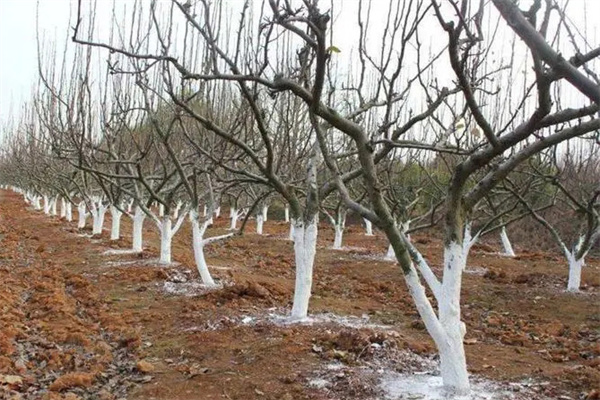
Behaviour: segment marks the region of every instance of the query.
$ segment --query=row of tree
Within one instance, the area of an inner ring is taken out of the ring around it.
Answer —
[[[554,234],[570,264],[569,290],[579,289],[582,262],[600,235],[599,81],[596,72],[600,48],[592,48],[567,17],[568,9],[552,0],[535,0],[529,10],[521,10],[510,0],[474,1],[390,1],[383,9],[383,21],[369,2],[358,1],[349,18],[331,2],[329,11],[322,11],[318,0],[247,2],[241,7],[217,1],[198,0],[194,2],[135,2],[130,9],[114,10],[109,36],[100,35],[95,10],[79,2],[70,44],[58,55],[55,46],[39,40],[40,80],[35,94],[7,135],[0,165],[2,183],[16,187],[37,208],[53,213],[72,219],[72,206],[77,206],[80,228],[91,214],[94,233],[101,233],[105,212],[112,213],[111,239],[117,239],[122,214],[133,219],[133,250],[141,251],[144,218],[151,218],[161,236],[160,262],[171,262],[171,240],[187,218],[191,221],[196,262],[203,283],[214,285],[204,257],[204,245],[231,236],[240,219],[255,218],[259,234],[272,201],[283,201],[294,244],[296,279],[291,318],[300,321],[308,316],[320,213],[336,228],[335,248],[340,248],[347,211],[360,215],[370,235],[374,225],[391,243],[387,256],[396,260],[418,311],[438,349],[444,385],[460,394],[470,390],[463,341],[466,328],[461,319],[460,297],[462,276],[470,249],[482,235],[499,231],[507,254],[513,252],[504,227],[530,214]],[[445,244],[443,275],[438,277],[409,236],[413,231],[441,225]],[[544,218],[547,208],[572,209],[582,223],[572,246],[563,239],[560,229]],[[230,205],[231,234],[206,237],[206,231],[223,205]],[[337,45],[349,31],[354,38],[352,49],[342,51]],[[344,24],[344,32],[337,31],[332,19]]]

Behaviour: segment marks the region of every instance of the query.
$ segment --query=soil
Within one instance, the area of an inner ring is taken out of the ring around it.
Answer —
[[[29,399],[369,399],[382,397],[375,375],[361,372],[374,367],[399,372],[423,368],[412,361],[418,358],[435,364],[435,351],[408,294],[397,265],[382,259],[387,247],[383,235],[365,236],[362,226],[352,225],[345,230],[343,250],[332,250],[333,229],[325,224],[320,227],[311,309],[312,323],[288,324],[284,318],[291,306],[294,272],[293,253],[286,222],[268,220],[264,226],[265,235],[256,235],[250,220],[244,235],[210,245],[206,250],[209,267],[222,287],[212,290],[197,284],[189,226],[184,225],[173,241],[173,265],[157,265],[159,239],[155,228],[146,220],[143,254],[109,251],[130,248],[131,222],[122,217],[122,240],[109,242],[110,213],[101,237],[91,237],[90,231],[28,208],[17,193],[0,191],[0,312],[0,398]],[[502,383],[531,381],[536,390],[522,398],[597,398],[600,389],[600,260],[589,259],[585,268],[581,293],[566,293],[567,263],[560,255],[518,250],[519,258],[498,256],[499,244],[492,241],[473,247],[464,277],[462,297],[463,315],[468,331],[465,339],[469,370],[476,377]],[[429,235],[417,235],[413,239],[439,274],[442,254],[442,242]],[[225,233],[229,220],[221,215],[206,236]]]

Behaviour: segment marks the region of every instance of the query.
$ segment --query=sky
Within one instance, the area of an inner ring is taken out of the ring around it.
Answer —
[[[29,98],[37,76],[36,7],[38,0],[0,0],[0,128],[12,117],[16,116],[24,101]],[[45,41],[56,41],[60,47],[64,42],[71,12],[75,11],[75,0],[39,0],[39,31]],[[569,14],[581,29],[587,28],[592,42],[597,46],[600,35],[598,26],[591,26],[599,23],[593,19],[584,22],[584,15],[600,15],[600,0],[560,0],[569,2]],[[343,27],[346,19],[355,26],[358,0],[333,0],[337,10],[341,10],[337,24],[343,28],[337,31],[341,33],[338,39],[343,52],[347,55],[347,50],[354,38],[351,34],[345,34]],[[99,15],[98,26],[106,26],[110,24],[110,10],[112,6],[112,0],[98,0]],[[375,13],[385,12],[385,7],[374,7]],[[125,4],[131,4],[131,0],[116,0]],[[242,0],[229,0],[236,6]],[[328,7],[330,0],[325,0],[322,7]],[[531,0],[521,0],[524,5]]]
[[[36,4],[38,0],[0,0],[0,124],[4,123],[10,116],[18,111],[21,103],[29,97],[31,89],[37,78]],[[39,9],[40,31],[45,37],[65,37],[65,30],[68,26],[70,7],[70,0],[41,0]]]

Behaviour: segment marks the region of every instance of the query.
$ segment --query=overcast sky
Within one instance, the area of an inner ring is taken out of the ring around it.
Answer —
[[[0,0],[0,127],[13,115],[17,114],[22,103],[30,97],[31,89],[37,78],[36,23],[36,0]],[[75,2],[71,0],[39,0],[39,30],[47,42],[57,41],[62,47],[69,24],[70,13],[75,7]],[[591,47],[597,47],[599,37],[597,17],[600,13],[600,0],[569,0],[569,14],[581,30],[587,30]],[[98,0],[99,20],[103,17],[107,19],[105,26],[110,24],[109,16],[112,0]],[[356,23],[355,10],[358,0],[341,0],[342,7],[352,21],[352,25]],[[594,17],[584,22],[586,14]],[[243,0],[231,0],[232,3],[241,3]],[[323,7],[327,7],[330,1],[324,1]],[[523,5],[531,0],[522,0]],[[104,25],[102,21],[98,21],[100,26]],[[347,35],[344,39],[351,40]]]

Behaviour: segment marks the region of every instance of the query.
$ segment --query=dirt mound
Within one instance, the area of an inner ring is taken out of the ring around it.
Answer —
[[[230,302],[240,302],[257,301],[269,305],[274,305],[281,301],[285,296],[290,295],[282,287],[272,283],[263,282],[259,283],[251,281],[237,282],[233,285],[225,287],[221,290],[211,292],[206,295],[207,300],[222,304]]]

